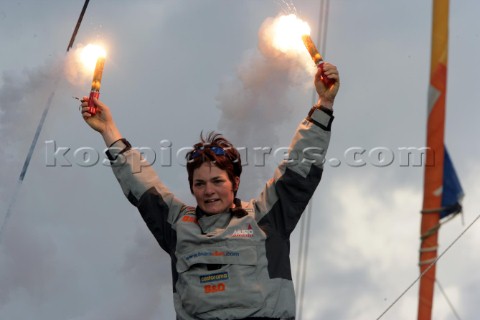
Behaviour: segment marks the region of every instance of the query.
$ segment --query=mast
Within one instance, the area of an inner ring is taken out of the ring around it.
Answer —
[[[448,34],[449,0],[433,0],[432,39],[429,94],[428,99],[427,132],[427,147],[429,151],[426,155],[426,162],[424,176],[424,193],[421,226],[421,240],[419,266],[421,274],[426,273],[420,278],[418,313],[418,320],[431,320],[436,270],[435,264],[425,272],[430,265],[437,258],[438,238],[438,232],[442,207],[443,182],[445,150],[444,145],[445,119],[445,108],[447,81],[448,47]]]

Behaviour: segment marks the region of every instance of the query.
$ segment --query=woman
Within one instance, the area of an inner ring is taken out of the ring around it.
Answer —
[[[300,124],[294,136],[289,153],[289,161],[282,162],[257,199],[244,202],[235,197],[239,186],[242,168],[239,153],[221,134],[212,133],[200,140],[187,155],[187,167],[190,189],[197,202],[196,208],[188,206],[178,199],[164,186],[151,167],[144,167],[138,172],[133,164],[140,162],[140,155],[121,135],[112,118],[109,108],[98,100],[93,100],[98,110],[95,116],[88,113],[88,97],[83,97],[82,108],[83,118],[92,128],[100,133],[108,147],[107,156],[116,164],[111,167],[129,201],[137,207],[148,227],[162,248],[170,255],[173,281],[173,293],[177,319],[295,319],[295,299],[289,257],[289,237],[319,183],[322,173],[322,161],[329,142],[334,100],[340,85],[337,67],[325,62],[323,73],[317,70],[314,81],[319,100]],[[328,88],[324,83],[324,76],[332,81]]]

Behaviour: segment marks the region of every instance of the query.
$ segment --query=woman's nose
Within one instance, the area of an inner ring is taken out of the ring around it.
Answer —
[[[206,195],[210,195],[214,193],[213,187],[212,184],[208,183],[206,183],[204,191]]]

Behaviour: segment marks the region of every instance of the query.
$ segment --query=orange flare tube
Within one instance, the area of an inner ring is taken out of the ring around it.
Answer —
[[[97,60],[95,69],[92,82],[88,105],[90,114],[95,115],[96,113],[96,108],[93,101],[93,98],[99,98],[100,92],[101,82],[105,61],[105,57],[98,57]]]
[[[303,42],[311,57],[317,67],[321,69],[322,75],[322,80],[325,85],[325,86],[330,87],[333,82],[333,81],[329,79],[324,75],[323,71],[323,67],[324,61],[322,56],[318,51],[313,41],[309,35],[305,33],[302,37]]]
[[[306,34],[302,36],[302,38],[303,42],[311,57],[314,62],[318,67],[319,65],[319,64],[323,62],[323,58],[319,52],[318,51],[314,43],[309,35]]]

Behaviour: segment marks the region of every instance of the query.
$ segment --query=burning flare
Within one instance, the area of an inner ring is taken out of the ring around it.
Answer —
[[[93,98],[99,98],[100,92],[101,82],[105,61],[106,55],[106,51],[101,47],[97,45],[90,44],[83,48],[80,54],[80,58],[83,64],[85,69],[87,69],[91,72],[93,72],[93,77],[89,99],[88,105],[89,111],[92,115],[96,114],[96,108],[93,102]]]
[[[310,36],[311,30],[307,22],[300,19],[294,14],[291,14],[287,16],[281,16],[274,21],[273,26],[272,44],[274,48],[288,55],[292,54],[299,55],[301,60],[307,65],[311,65],[311,61],[307,62],[305,60],[306,55],[304,51],[307,51],[317,67],[321,69],[322,73],[322,80],[327,87],[331,87],[332,81],[323,74],[323,65],[324,61],[322,56],[318,51]]]
[[[299,18],[294,14],[287,15],[281,15],[272,20],[271,23],[266,26],[265,39],[276,53],[271,55],[278,57],[278,53],[286,58],[297,61],[309,74],[314,75],[316,71],[316,69],[307,51],[304,41],[303,42],[304,37],[310,37],[311,29],[307,22]]]
[[[302,38],[303,42],[311,57],[315,64],[318,66],[322,63],[323,63],[323,58],[319,52],[318,51],[313,41],[309,35],[303,35]]]

